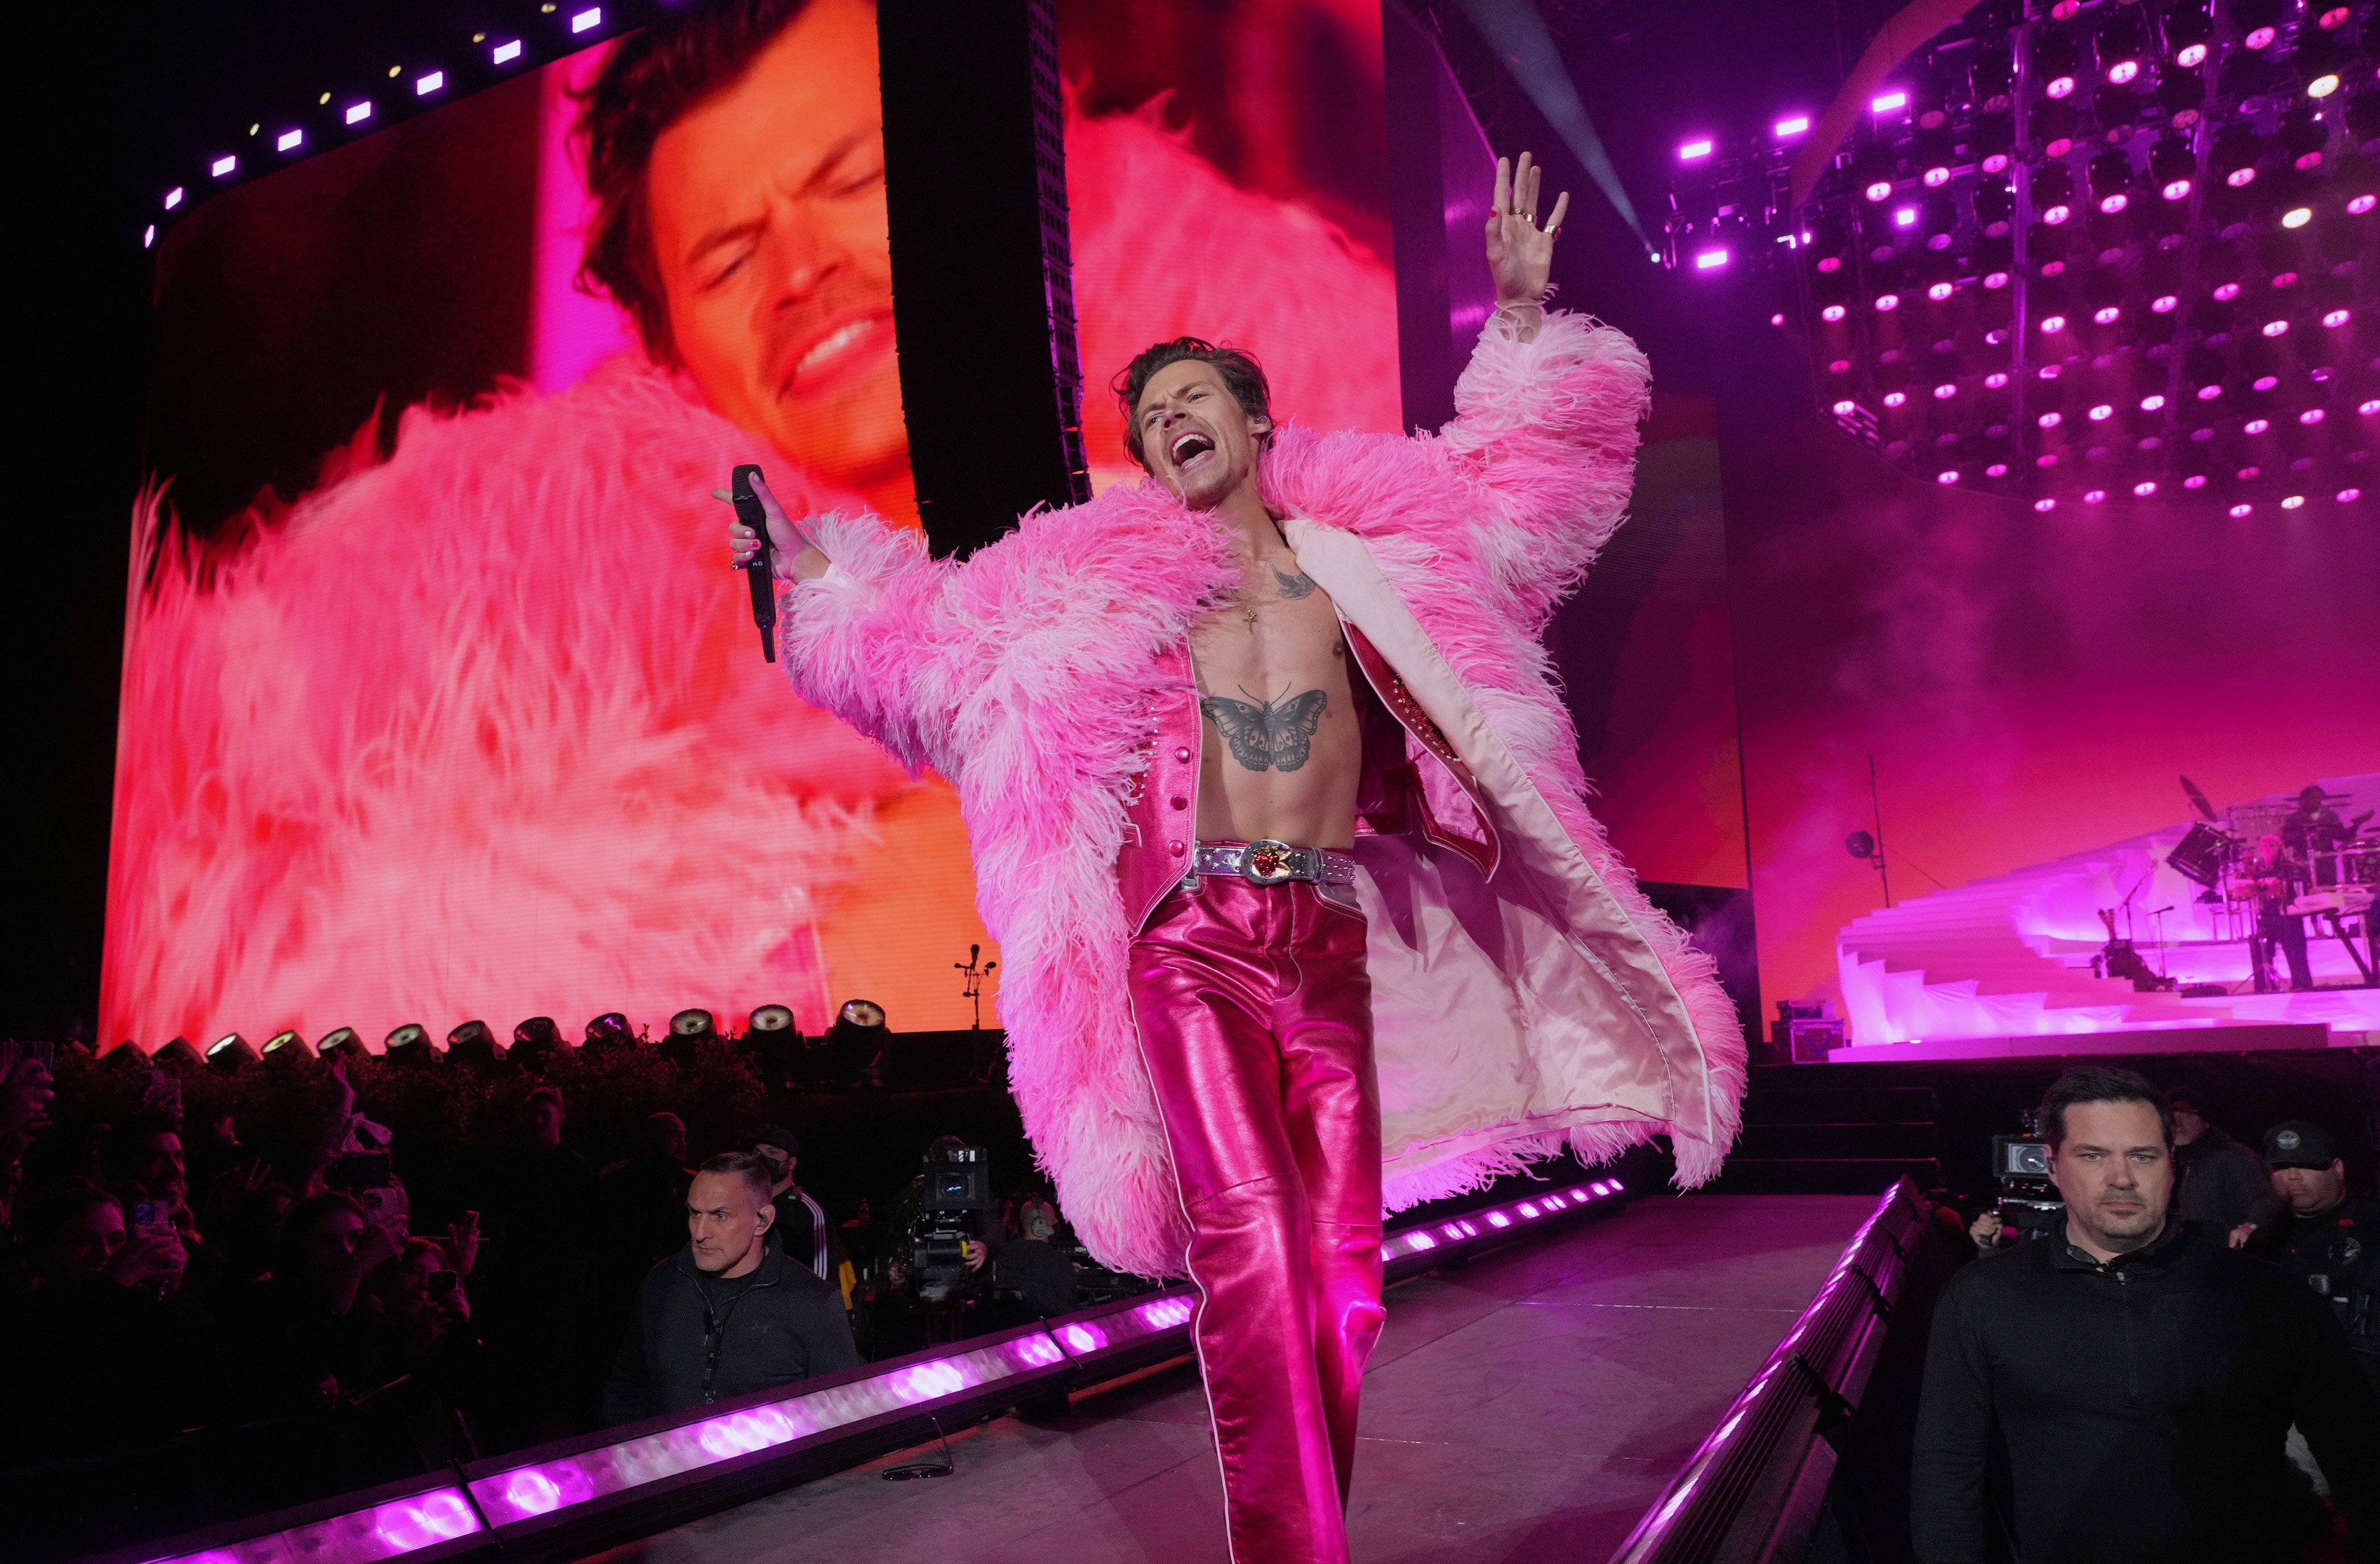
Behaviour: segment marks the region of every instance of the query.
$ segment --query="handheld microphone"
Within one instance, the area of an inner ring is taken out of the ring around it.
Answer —
[[[762,545],[750,562],[741,568],[747,570],[754,622],[759,629],[765,660],[775,662],[774,633],[777,621],[774,578],[770,565],[771,546],[765,509],[752,488],[754,479],[761,475],[758,465],[747,464],[734,467],[731,481],[732,500],[739,521],[758,531]]]

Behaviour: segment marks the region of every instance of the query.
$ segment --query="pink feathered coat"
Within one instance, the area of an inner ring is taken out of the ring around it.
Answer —
[[[1282,431],[1262,462],[1262,491],[1304,570],[1330,594],[1394,711],[1436,820],[1467,822],[1479,845],[1466,854],[1415,835],[1358,835],[1383,1112],[1385,1197],[1390,1209],[1467,1189],[1570,1146],[1590,1163],[1667,1132],[1683,1185],[1711,1178],[1738,1128],[1745,1049],[1736,1013],[1705,957],[1641,894],[1591,817],[1572,726],[1536,636],[1624,515],[1647,366],[1628,338],[1583,316],[1555,313],[1528,343],[1491,323],[1457,387],[1458,418],[1436,436]],[[1224,533],[1148,481],[1062,511],[1037,513],[964,564],[929,558],[917,534],[833,514],[809,523],[835,567],[784,593],[786,669],[801,696],[877,738],[912,769],[930,766],[955,783],[971,837],[983,921],[1002,945],[1012,1084],[1036,1149],[1086,1245],[1108,1266],[1146,1275],[1180,1274],[1187,1235],[1125,999],[1125,947],[1177,867],[1195,812],[1160,807],[1195,784],[1196,714],[1186,631],[1238,577]]]

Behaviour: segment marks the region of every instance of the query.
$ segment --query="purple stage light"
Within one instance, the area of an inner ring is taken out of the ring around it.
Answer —
[[[2303,495],[2292,495],[2283,498],[2279,503],[2282,509],[2289,510],[2294,510],[2302,507],[2306,502]]]
[[[2188,178],[2178,178],[2164,184],[2160,192],[2163,199],[2169,202],[2187,199],[2192,187],[2192,182]]]
[[[600,7],[592,7],[571,16],[570,28],[574,34],[584,32],[601,25],[603,17]]]
[[[2045,469],[2058,466],[2058,458],[2055,453],[2046,453],[2036,456],[2035,461],[2036,467]]]
[[[2151,496],[2156,491],[2157,486],[2154,480],[2144,480],[2134,485],[2132,491],[2135,496],[2144,498]]]
[[[2049,79],[2045,88],[2046,95],[2054,100],[2060,100],[2070,95],[2075,90],[2076,79],[2070,75],[2061,75]]]
[[[1714,149],[1714,142],[1706,138],[1682,144],[1678,150],[1678,156],[1681,161],[1693,161],[1708,156]]]
[[[219,179],[230,176],[237,170],[237,157],[233,155],[225,155],[213,160],[210,166],[211,175]]]
[[[1084,1354],[1095,1352],[1108,1344],[1104,1334],[1088,1326],[1078,1323],[1066,1326],[1058,1334],[1066,1348]]]
[[[2011,280],[2010,273],[2004,270],[1995,270],[1985,274],[1982,280],[1985,287],[1991,290],[1997,290],[2007,286]]]
[[[275,144],[276,151],[287,152],[298,149],[303,143],[303,130],[298,128],[294,128],[281,134],[276,139]]]
[[[2203,64],[2209,52],[2207,43],[2194,42],[2186,45],[2177,52],[2175,58],[2177,65],[2186,69],[2194,68]]]
[[[2284,213],[2280,220],[2282,226],[2286,229],[2296,229],[2303,226],[2311,221],[2313,213],[2310,207],[2296,207]]]
[[[185,188],[177,186],[167,192],[163,200],[163,210],[170,211],[178,207],[185,198],[186,192]]]
[[[2044,334],[2053,334],[2065,329],[2068,323],[2064,316],[2053,313],[2043,318],[2038,324],[2038,328]]]
[[[2062,421],[2062,415],[2054,409],[2039,415],[2036,421],[2039,427],[2046,429],[2058,427]]]
[[[1834,403],[1832,408],[1833,413],[1840,418],[1849,417],[1856,410],[1856,405],[1852,400],[1843,399]]]
[[[2359,404],[2358,410],[2360,415],[2369,417],[2380,414],[2380,399],[2369,399]]]
[[[2082,495],[2083,502],[2087,504],[2097,504],[2103,502],[2107,497],[2106,491],[2095,489],[2087,491]]]
[[[1699,272],[1723,267],[1729,263],[1730,254],[1726,249],[1715,249],[1699,252],[1695,258],[1695,267]]]
[[[2325,313],[2321,323],[2327,328],[2336,329],[2347,325],[2351,319],[2351,312],[2344,307]]]
[[[2228,515],[2235,519],[2243,518],[2252,514],[2253,507],[2251,503],[2242,503],[2231,506],[2228,511]]]
[[[1945,382],[1934,386],[1932,394],[1937,400],[1946,400],[1955,395],[1958,390],[1955,382]]]
[[[2120,317],[2120,308],[2113,305],[2100,308],[2094,314],[2094,320],[2096,323],[2105,324],[2112,323]]]
[[[2208,480],[2204,474],[2193,474],[2183,478],[2182,486],[2186,489],[2193,491],[2204,487]]]
[[[1829,362],[1828,368],[1829,373],[1838,374],[1847,373],[1852,367],[1852,361],[1848,358],[1839,358]]]
[[[1872,112],[1881,114],[1896,111],[1906,107],[1908,101],[1907,92],[1896,91],[1878,96],[1872,101]]]
[[[2168,294],[2159,296],[2152,300],[2150,306],[2153,312],[2160,314],[2168,313],[2179,307],[2178,296]]]
[[[1838,322],[1846,318],[1846,308],[1840,304],[1829,304],[1821,310],[1822,319],[1829,322]]]
[[[1946,164],[1936,164],[1925,169],[1921,176],[1921,182],[1929,188],[1937,188],[1948,183],[1951,176],[1951,169]]]
[[[2238,297],[2241,287],[2235,282],[2226,282],[2214,288],[2211,297],[2217,301],[2228,301]]]
[[[1946,469],[1937,475],[1936,482],[1944,486],[1955,485],[1960,479],[1960,473],[1955,469]]]
[[[1415,1231],[1407,1235],[1404,1241],[1410,1250],[1427,1250],[1437,1247],[1437,1241],[1428,1232]]]
[[[415,89],[418,96],[425,96],[442,90],[444,83],[443,71],[434,71],[416,79]]]
[[[2305,409],[2299,416],[2300,424],[2309,426],[2322,422],[2325,416],[2325,410],[2319,407]]]
[[[2285,333],[2289,327],[2287,319],[2278,319],[2265,322],[2262,329],[2262,334],[2267,337],[2277,337]]]
[[[2244,46],[2252,50],[2260,50],[2268,46],[2275,42],[2277,36],[2277,29],[2267,24],[2252,28],[2241,39]]]
[[[1906,403],[1906,394],[1898,390],[1885,394],[1881,400],[1884,406],[1889,408],[1898,408]]]
[[[1936,283],[1928,286],[1927,293],[1928,298],[1937,303],[1950,298],[1955,291],[1955,285],[1948,281]]]
[[[2268,392],[2277,388],[2280,379],[2276,375],[2267,374],[2257,378],[2252,383],[2252,389],[2258,392]]]
[[[2162,409],[2166,404],[2166,397],[2161,394],[2153,394],[2143,398],[2139,406],[2143,411],[2155,412]]]
[[[1782,327],[1786,321],[1783,313],[1772,313],[1769,323],[1774,327]]]
[[[2009,382],[2009,375],[2003,371],[1994,371],[1985,377],[1984,383],[1987,388],[1998,389],[2005,387]]]
[[[145,227],[142,242],[144,249],[151,248],[153,244],[157,228],[153,223]]]
[[[2350,487],[2339,491],[2336,496],[2337,501],[2343,503],[2353,503],[2361,498],[2361,491],[2357,488]]]
[[[1788,138],[1806,133],[1810,127],[1811,120],[1805,115],[1796,115],[1777,122],[1773,128],[1774,135],[1780,139]]]
[[[2008,466],[2004,463],[1996,463],[1986,467],[1985,475],[1988,478],[1998,479],[2006,476],[2009,470]]]
[[[2047,513],[2055,510],[2058,503],[2057,499],[2045,497],[2034,502],[2034,508],[2038,513]]]
[[[1899,295],[1888,292],[1878,296],[1874,302],[1874,308],[1880,312],[1889,312],[1897,309],[1900,302]]]
[[[519,58],[523,52],[523,43],[516,40],[495,45],[492,52],[492,60],[493,64],[501,66]]]
[[[1912,208],[1902,208],[1894,212],[1894,222],[1897,226],[1906,227],[1914,225],[1917,219],[1916,210]]]
[[[1517,1209],[1524,1218],[1534,1218],[1540,1214],[1536,1206],[1534,1203],[1524,1201],[1517,1206]]]
[[[2358,195],[2350,199],[2346,205],[2346,211],[2351,214],[2360,215],[2373,211],[2375,205],[2380,203],[2380,197],[2368,193]]]
[[[2128,203],[2128,197],[2124,193],[2117,192],[2104,197],[2098,203],[2099,210],[2105,214],[2113,214],[2123,210]]]
[[[2271,426],[2268,419],[2259,418],[2248,420],[2243,427],[2244,432],[2250,435],[2258,435],[2267,431]],[[2250,476],[2245,471],[2242,476]]]
[[[2087,417],[2094,422],[2103,421],[2112,416],[2114,409],[2112,406],[2107,404],[2097,404],[2088,409]]]
[[[2222,387],[2216,383],[2211,383],[2200,387],[2196,394],[2197,398],[2203,401],[2211,401],[2222,395]]]
[[[2115,63],[2108,67],[2107,73],[2107,79],[2112,83],[2119,86],[2128,84],[2138,76],[2140,67],[2137,61],[2126,59]]]
[[[364,122],[371,116],[373,110],[370,101],[361,101],[349,106],[345,112],[345,121],[347,125],[352,126]]]

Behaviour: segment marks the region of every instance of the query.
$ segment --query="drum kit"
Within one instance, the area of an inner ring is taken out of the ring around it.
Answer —
[[[2236,927],[2256,927],[2259,915],[2313,919],[2314,930],[2339,940],[2368,985],[2375,981],[2374,962],[2366,948],[2374,945],[2375,891],[2380,891],[2380,833],[2365,830],[2379,809],[2342,820],[2329,805],[2348,798],[2308,786],[2296,805],[2263,803],[2231,806],[2219,813],[2186,776],[2180,782],[2201,817],[2167,855],[2167,865],[2202,888],[2201,903],[2221,903]],[[2278,855],[2267,855],[2258,845],[2269,837],[2283,843]]]

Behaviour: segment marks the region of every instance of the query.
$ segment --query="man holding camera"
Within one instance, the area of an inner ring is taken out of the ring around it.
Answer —
[[[652,1269],[643,1284],[602,1402],[603,1422],[612,1425],[721,1401],[857,1365],[859,1359],[838,1292],[767,1241],[775,1218],[770,1166],[755,1156],[735,1152],[709,1159],[694,1180],[687,1197],[688,1245]]]
[[[1990,1556],[2111,1564],[2132,1560],[2295,1558],[2298,1509],[2284,1450],[2291,1424],[2302,1431],[2362,1550],[2380,1546],[2380,1402],[2357,1373],[2330,1311],[2268,1266],[2169,1224],[2174,1132],[2165,1100],[2137,1073],[2101,1066],[2068,1070],[2048,1090],[2040,1115],[2054,1182],[2066,1205],[2063,1232],[1961,1271],[1936,1309],[1912,1456],[1912,1514],[1916,1556],[1926,1564],[1978,1564]]]

